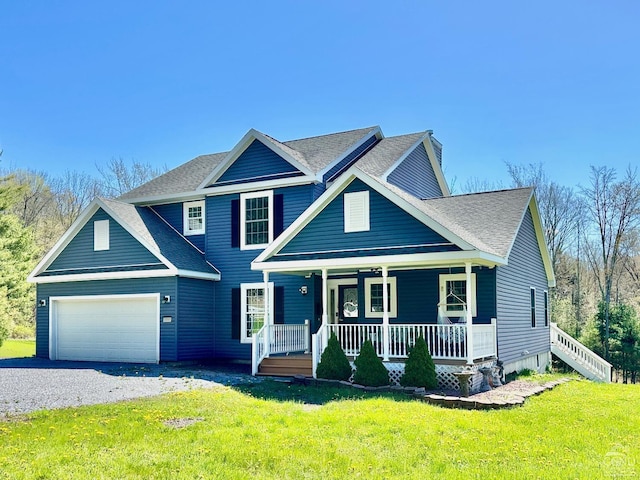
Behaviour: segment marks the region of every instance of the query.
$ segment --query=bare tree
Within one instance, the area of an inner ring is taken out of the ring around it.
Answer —
[[[53,180],[51,189],[54,193],[56,208],[56,215],[58,223],[64,232],[75,220],[86,206],[92,201],[94,197],[101,195],[101,189],[98,181],[86,173],[67,170],[62,176]]]
[[[622,181],[616,181],[616,171],[612,168],[591,166],[591,185],[583,190],[586,208],[589,213],[597,234],[597,241],[587,248],[587,258],[594,272],[601,298],[605,306],[605,322],[604,348],[605,358],[609,359],[610,315],[611,293],[625,237],[631,233],[640,223],[640,182],[637,175],[637,170],[628,168]]]
[[[161,174],[167,171],[167,167],[156,168],[147,163],[142,163],[134,160],[129,165],[121,158],[112,158],[105,166],[95,165],[102,178],[100,184],[103,195],[111,198],[115,198],[151,180]]]

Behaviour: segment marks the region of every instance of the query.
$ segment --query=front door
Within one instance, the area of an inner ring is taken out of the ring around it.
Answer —
[[[335,313],[335,316],[340,323],[357,323],[358,313],[358,289],[357,284],[353,285],[338,285],[338,300],[337,309]]]

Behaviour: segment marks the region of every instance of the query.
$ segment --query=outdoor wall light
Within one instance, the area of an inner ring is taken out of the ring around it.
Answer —
[[[163,296],[163,298],[162,302],[165,303],[170,303],[171,299],[172,298],[168,295],[164,295],[166,296]]]
[[[48,304],[47,303],[46,299],[42,299],[40,300],[39,300],[38,304],[40,307],[44,307]]]
[[[299,290],[302,295],[307,295],[308,291],[308,287],[306,285],[302,285]]]

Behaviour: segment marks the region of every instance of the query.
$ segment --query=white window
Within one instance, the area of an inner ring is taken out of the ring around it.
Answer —
[[[549,304],[548,291],[544,290],[544,323],[545,327],[549,327]]]
[[[459,274],[444,274],[439,276],[439,303],[443,308],[445,315],[452,317],[460,317],[464,315],[464,312],[470,310],[473,317],[477,316],[476,297],[476,273],[471,273],[471,292],[467,292],[466,279],[466,273]]]
[[[359,192],[344,193],[344,233],[354,232],[369,231],[370,227],[369,212],[369,191],[363,191]]]
[[[94,251],[100,251],[109,250],[110,246],[109,229],[109,220],[101,220],[97,221],[94,221]]]
[[[183,231],[185,236],[189,235],[204,234],[205,232],[205,204],[204,200],[199,200],[201,201],[187,202],[183,204],[183,224],[184,226]]]
[[[251,343],[251,337],[261,329],[265,323],[266,319],[265,310],[265,283],[247,283],[241,285],[241,343]],[[271,281],[268,285],[269,295],[268,301],[269,309],[269,317],[273,320],[274,291],[273,284]]]
[[[240,199],[240,248],[244,250],[264,248],[273,241],[273,191],[254,192],[241,194]]]
[[[364,282],[365,288],[365,317],[370,318],[383,318],[383,279],[379,277],[365,278]],[[388,310],[390,318],[397,318],[397,302],[396,277],[387,277],[388,298],[389,302]]]
[[[536,289],[532,287],[531,286],[530,293],[530,300],[531,322],[531,327],[534,328],[536,327]]]

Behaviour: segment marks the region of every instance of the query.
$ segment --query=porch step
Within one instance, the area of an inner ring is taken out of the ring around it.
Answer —
[[[311,377],[313,373],[312,366],[312,359],[311,355],[296,355],[294,356],[274,356],[263,359],[258,370],[258,375],[279,376],[287,376],[302,375]]]

